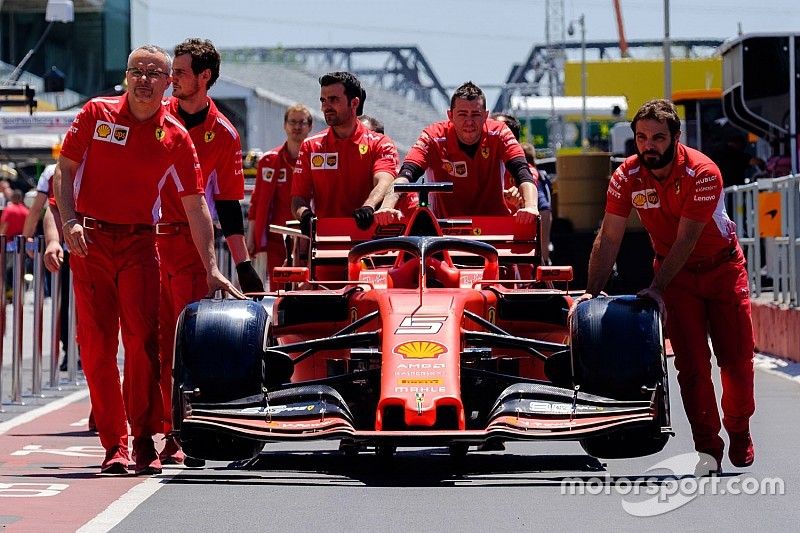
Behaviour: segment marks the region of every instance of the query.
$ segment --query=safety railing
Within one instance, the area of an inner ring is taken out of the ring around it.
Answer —
[[[11,310],[4,301],[0,318],[0,413],[4,404],[24,405],[26,398],[42,398],[45,389],[56,390],[67,384],[79,384],[81,380],[78,367],[78,345],[76,339],[75,309],[70,276],[68,292],[69,296],[68,305],[64,308],[61,289],[64,282],[61,273],[51,274],[49,322],[44,320],[45,302],[44,238],[40,236],[28,243],[22,235],[9,239],[4,235],[0,235],[0,298],[7,299],[7,294],[11,294]],[[217,259],[221,271],[232,280],[236,272],[232,265],[230,253],[223,238],[217,238],[215,243]],[[61,322],[62,313],[67,313],[68,334],[64,336],[66,359],[66,378],[62,379],[59,361],[62,348]],[[5,351],[5,337],[8,333],[11,337],[10,365],[4,365]],[[26,278],[26,257],[32,256],[32,278]],[[47,350],[49,359],[48,373],[45,380],[44,356]],[[23,375],[26,361],[30,370],[29,376]],[[6,279],[7,268],[11,273],[11,283]],[[9,385],[11,391],[5,392],[4,387]],[[32,324],[25,323],[32,315]],[[5,323],[10,316],[8,327]]]
[[[747,257],[749,278],[753,295],[759,297],[765,290],[764,281],[771,282],[772,298],[774,302],[793,307],[800,307],[800,273],[797,268],[800,260],[800,175],[790,175],[779,178],[763,179],[751,184],[725,188],[729,209],[737,226],[737,234]],[[777,201],[772,200],[767,204],[767,193],[772,193],[773,199],[777,194]],[[772,222],[769,229],[762,223],[766,220]]]

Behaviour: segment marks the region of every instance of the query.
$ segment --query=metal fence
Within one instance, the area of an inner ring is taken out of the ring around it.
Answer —
[[[797,267],[800,259],[800,175],[788,175],[780,178],[764,179],[748,185],[730,187],[725,189],[729,212],[737,226],[737,233],[748,262],[748,270],[753,296],[758,297],[770,287],[774,302],[792,307],[800,307],[800,272]],[[764,193],[774,193],[780,197],[773,210],[764,206]],[[777,231],[764,231],[763,220],[774,220]]]
[[[10,311],[5,301],[0,315],[0,412],[4,403],[24,405],[24,397],[43,397],[43,389],[55,390],[65,384],[80,383],[76,334],[74,298],[70,297],[68,306],[65,310],[61,300],[61,290],[62,277],[60,273],[51,275],[49,318],[48,325],[44,319],[47,298],[45,296],[44,239],[41,235],[29,243],[23,235],[9,239],[4,235],[0,235],[0,298],[6,299],[11,294]],[[222,238],[217,238],[216,243],[216,254],[219,267],[223,274],[233,280],[236,272],[232,264],[230,253]],[[66,377],[62,379],[59,362],[61,351],[61,313],[68,313],[68,333],[65,337]],[[5,350],[5,337],[8,333],[11,337],[11,364],[4,366]],[[26,272],[26,259],[28,255],[32,256],[32,272]],[[45,375],[44,354],[49,358],[49,369]],[[32,314],[32,324],[25,324],[26,319]],[[26,351],[23,346],[32,341],[31,347]],[[11,274],[10,286],[6,276],[8,270]],[[22,372],[28,362],[29,374]],[[4,391],[4,385],[10,385],[10,392]],[[7,315],[11,320],[6,325]],[[26,333],[32,340],[24,338]],[[72,291],[70,275],[70,296]],[[10,371],[10,379],[5,373]]]

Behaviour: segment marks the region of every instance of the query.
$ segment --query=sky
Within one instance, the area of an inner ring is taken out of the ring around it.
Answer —
[[[168,0],[131,0],[134,45],[151,42],[168,48],[190,36],[209,38],[219,47],[323,46],[328,45],[417,45],[445,86],[456,86],[469,79],[479,84],[500,84],[505,80],[513,64],[523,62],[534,44],[545,43],[545,0]],[[800,31],[800,0],[669,0],[671,37],[675,39],[706,38],[727,39],[737,36],[740,24],[743,33]],[[626,39],[662,39],[664,35],[664,0],[621,0]],[[586,40],[617,40],[617,32],[612,0],[565,0],[565,23],[585,14]],[[567,40],[579,41],[578,31]]]

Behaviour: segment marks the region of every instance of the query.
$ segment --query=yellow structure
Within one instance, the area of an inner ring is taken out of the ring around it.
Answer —
[[[663,97],[664,79],[663,61],[659,59],[620,59],[587,61],[587,95],[593,96],[618,95],[626,96],[628,104],[627,119],[631,119],[642,104],[650,99]],[[722,85],[722,60],[720,56],[696,59],[672,59],[672,91],[682,91],[720,89]],[[565,72],[564,95],[569,96],[581,96],[581,61],[570,61],[565,64]]]

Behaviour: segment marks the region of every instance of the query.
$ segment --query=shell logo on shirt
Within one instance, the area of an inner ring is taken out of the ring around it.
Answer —
[[[312,169],[321,169],[326,170],[338,168],[338,152],[332,153],[321,153],[315,152],[311,154],[310,160]]]
[[[648,209],[660,207],[660,200],[657,191],[654,189],[644,189],[646,190],[634,191],[631,195],[633,206],[639,209]]]
[[[468,175],[466,162],[462,161],[454,162],[443,160],[442,165],[444,170],[450,175],[456,177],[465,177]]]
[[[115,124],[110,122],[97,120],[93,139],[120,145],[125,145],[129,131],[128,127]]]
[[[262,169],[262,180],[267,182],[271,182],[275,171],[274,168],[270,168],[266,167]]]
[[[100,123],[96,130],[96,134],[103,139],[107,138],[111,135],[112,129],[107,123]]]

